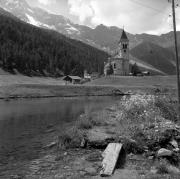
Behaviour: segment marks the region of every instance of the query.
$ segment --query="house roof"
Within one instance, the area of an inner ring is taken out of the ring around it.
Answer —
[[[64,79],[68,77],[74,80],[81,80],[81,77],[77,76],[72,76],[68,75],[63,78]]]
[[[128,38],[125,31],[124,30],[123,28],[122,34],[120,40],[120,41],[124,40],[128,40]]]

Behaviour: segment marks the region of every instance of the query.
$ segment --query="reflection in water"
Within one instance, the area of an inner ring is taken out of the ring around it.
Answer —
[[[86,111],[87,112],[98,110],[115,102],[117,99],[110,97],[94,97],[92,98],[58,98],[44,99],[22,100],[12,101],[8,102],[0,101],[0,152],[1,156],[5,154],[5,155],[9,155],[13,153],[13,152],[18,153],[18,151],[21,151],[20,157],[22,154],[22,152],[27,153],[27,156],[31,156],[28,152],[33,152],[39,147],[39,143],[35,145],[33,139],[33,145],[31,139],[43,133],[50,125],[55,126],[62,127],[62,131],[64,125],[68,123],[72,122],[78,118],[78,116]],[[28,147],[28,151],[24,150]]]

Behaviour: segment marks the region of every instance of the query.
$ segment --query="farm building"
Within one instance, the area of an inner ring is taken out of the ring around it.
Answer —
[[[79,84],[81,82],[82,78],[78,76],[72,76],[68,75],[64,77],[63,80],[70,83],[75,84]]]

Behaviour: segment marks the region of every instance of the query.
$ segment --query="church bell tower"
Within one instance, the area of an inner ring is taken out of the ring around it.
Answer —
[[[119,54],[120,58],[126,59],[129,60],[129,40],[124,30],[124,28],[119,42]]]

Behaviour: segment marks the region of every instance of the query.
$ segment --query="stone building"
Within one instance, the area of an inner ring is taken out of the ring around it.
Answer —
[[[111,57],[108,59],[108,63],[105,64],[104,70],[104,74],[107,75],[108,75],[108,71],[109,71],[111,67],[113,69],[113,73],[114,75],[125,76],[129,75],[129,40],[124,30],[123,29],[122,33],[118,46],[117,52],[115,56]]]

